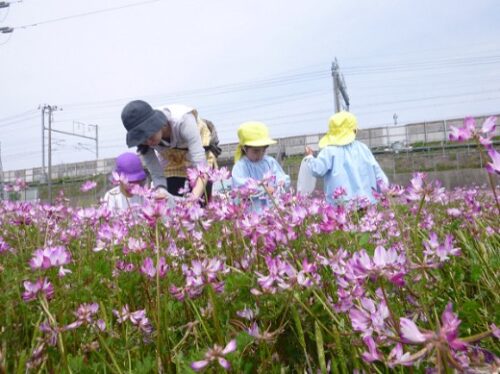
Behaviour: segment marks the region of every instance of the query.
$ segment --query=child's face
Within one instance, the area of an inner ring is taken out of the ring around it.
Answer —
[[[244,150],[246,156],[250,161],[255,162],[259,161],[264,157],[267,147],[268,146],[260,147],[256,147],[246,146],[245,145]]]
[[[131,197],[132,195],[131,191],[132,192],[135,186],[136,185],[140,185],[138,186],[144,187],[146,183],[146,179],[142,179],[144,180],[135,181],[131,181],[127,183],[129,184],[127,185],[120,184],[120,189],[123,194],[128,197]]]

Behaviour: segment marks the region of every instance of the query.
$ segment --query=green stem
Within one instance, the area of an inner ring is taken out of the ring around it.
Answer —
[[[316,290],[312,290],[314,294],[323,306],[325,310],[332,318],[338,325],[340,325],[340,321],[338,319],[332,311],[330,307],[327,305],[326,304],[322,298],[322,297],[317,294]],[[321,289],[320,291],[323,293],[323,292]],[[325,296],[324,294],[323,296]]]
[[[487,330],[487,331],[474,335],[464,338],[459,339],[461,340],[468,343],[472,343],[483,339],[491,335],[492,333],[492,331],[491,330]]]
[[[331,331],[318,319],[316,314],[315,314],[301,301],[299,296],[296,294],[294,294],[294,297],[304,310],[318,323],[318,325],[322,327],[327,333],[331,334]]]
[[[396,320],[393,312],[388,300],[385,289],[383,280],[380,281],[380,286],[381,288],[384,300],[389,311],[390,316],[393,324],[398,334],[398,336],[401,336],[400,327]]]
[[[305,337],[301,321],[296,308],[295,305],[292,305],[292,316],[296,326],[297,334],[299,342],[303,350],[304,356],[306,360],[306,363],[308,367],[310,372],[312,373],[312,369],[309,357],[307,350],[307,346],[306,344]]]
[[[420,220],[421,211],[422,211],[424,204],[426,195],[424,194],[421,199],[420,201],[418,210],[416,216],[416,225],[418,228],[418,224]]]
[[[156,290],[157,324],[157,332],[156,336],[157,344],[156,350],[157,354],[157,367],[158,373],[162,372],[162,366],[161,368],[162,361],[161,357],[162,353],[161,345],[163,328],[162,327],[162,321],[160,291],[160,249],[159,230],[160,220],[157,220],[155,228],[155,239],[157,256],[156,257]],[[167,351],[167,360],[168,372],[170,372],[171,357],[170,356],[169,337],[167,336],[165,340]]]
[[[284,325],[284,321],[287,314],[289,308],[292,303],[293,293],[290,293],[286,303],[285,308],[277,330],[280,331]]]
[[[63,363],[67,369],[70,374],[72,374],[72,371],[68,363],[67,359],[63,340],[62,335],[57,326],[57,322],[53,316],[50,312],[47,300],[45,296],[39,297],[40,304],[42,308],[47,316],[53,328],[57,330],[57,337],[58,335],[57,344],[63,360]]]
[[[346,359],[342,346],[342,340],[339,332],[335,326],[336,325],[332,325],[332,334],[334,338],[335,344],[336,347],[335,352],[338,358],[340,364],[340,368],[342,373],[349,373]]]
[[[98,333],[98,337],[100,342],[103,346],[110,357],[113,364],[115,368],[119,374],[122,374],[122,371],[117,362],[115,357],[114,357],[113,353],[108,346],[103,338],[100,333]]]
[[[195,313],[197,318],[201,325],[207,337],[210,341],[210,343],[212,343],[212,339],[205,324],[203,319],[199,313],[198,310],[191,299],[189,301]]]
[[[215,292],[211,285],[207,286],[209,296],[212,306],[212,316],[214,323],[218,343],[222,346],[224,345],[224,341],[221,328],[220,323],[218,316],[218,312],[217,303],[215,295]]]

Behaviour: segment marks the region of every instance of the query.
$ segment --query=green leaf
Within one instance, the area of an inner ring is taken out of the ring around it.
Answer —
[[[17,368],[17,374],[22,374],[26,371],[25,364],[26,366],[27,356],[26,351],[23,350],[20,355]]]
[[[470,271],[471,279],[473,282],[477,282],[481,277],[483,271],[481,266],[477,264],[472,264],[470,268]]]
[[[326,374],[327,373],[325,356],[323,338],[319,324],[315,320],[315,337],[317,347],[318,359],[322,374]]]
[[[369,242],[370,237],[369,233],[363,233],[360,237],[358,242],[360,247],[365,247]]]
[[[141,374],[145,373],[143,374],[154,372],[155,366],[155,358],[151,356],[146,356],[143,360],[136,363],[136,365],[134,369],[134,373]]]

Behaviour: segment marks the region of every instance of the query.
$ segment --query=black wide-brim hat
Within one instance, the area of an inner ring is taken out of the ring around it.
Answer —
[[[153,109],[147,102],[140,100],[136,100],[127,104],[122,111],[121,116],[122,122],[127,131],[126,141],[129,148],[130,147],[137,146],[144,143],[147,139],[163,128],[167,123],[167,118],[163,112]]]

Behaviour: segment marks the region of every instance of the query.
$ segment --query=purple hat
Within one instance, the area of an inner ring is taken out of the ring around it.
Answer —
[[[135,182],[143,180],[146,178],[146,174],[143,168],[140,158],[135,154],[130,152],[126,152],[117,157],[116,162],[116,168],[115,170],[117,173],[125,175],[129,182]]]

